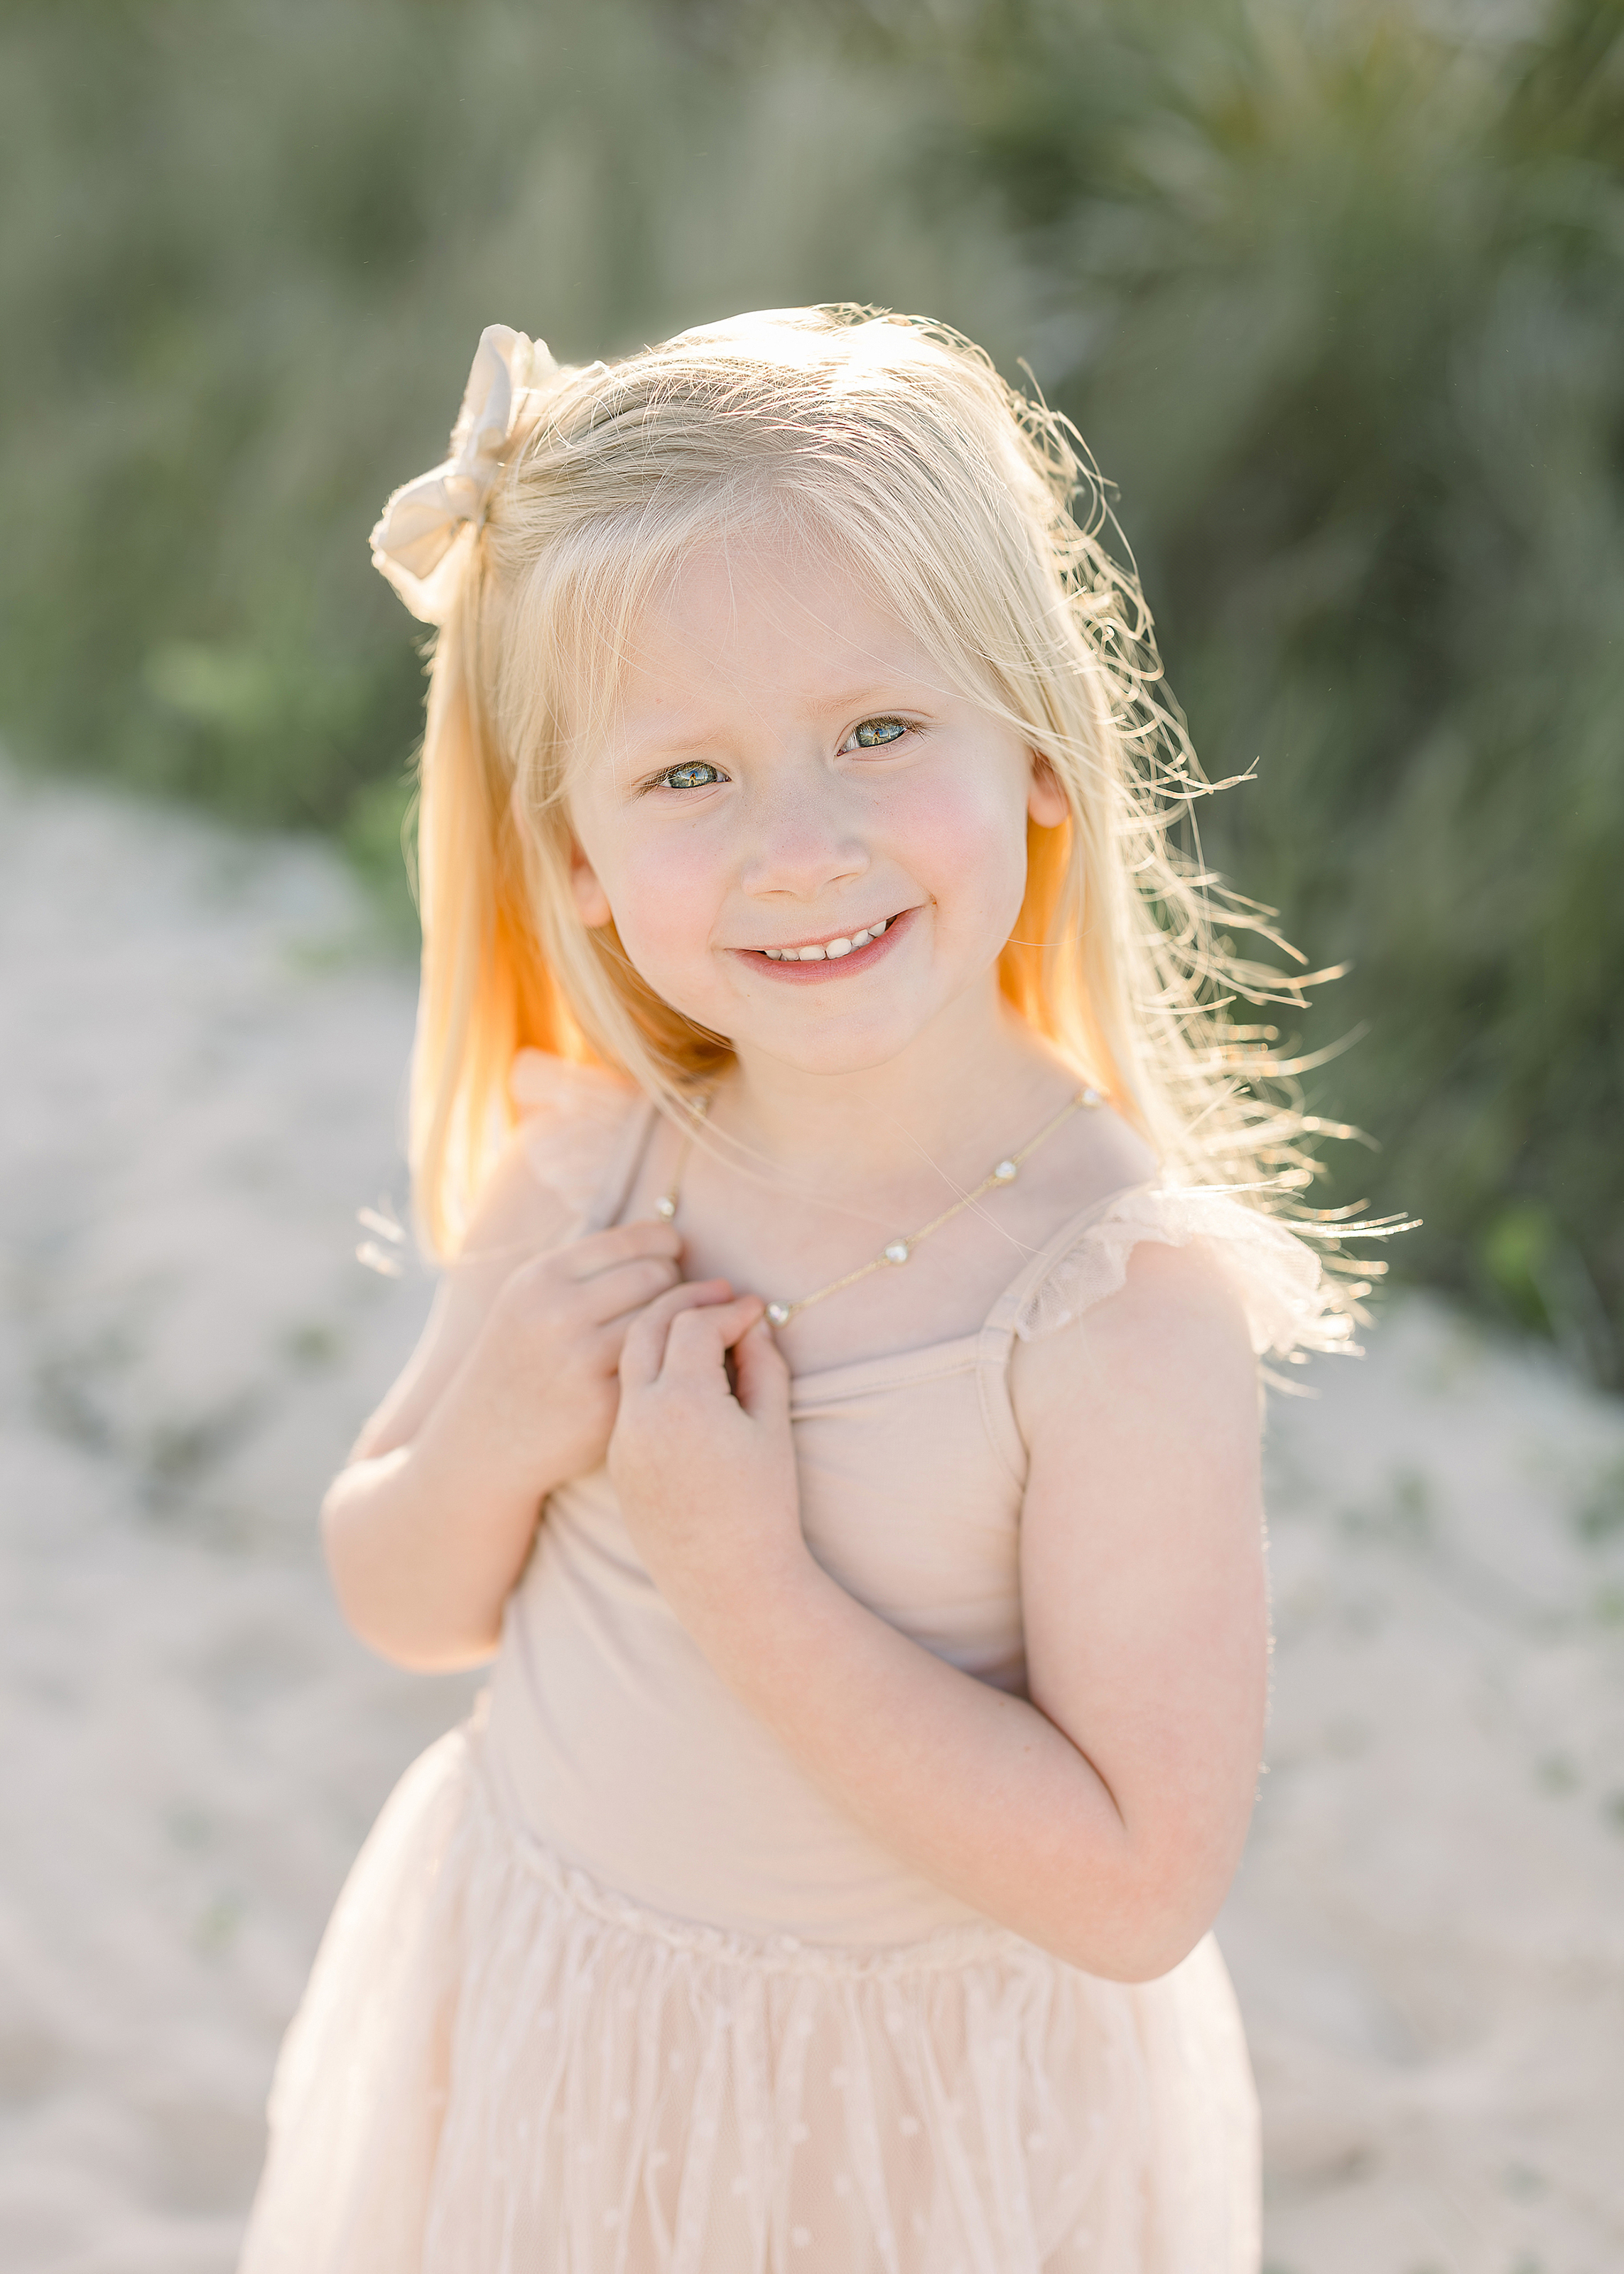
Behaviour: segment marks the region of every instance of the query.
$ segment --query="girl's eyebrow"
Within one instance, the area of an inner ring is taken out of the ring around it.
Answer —
[[[634,732],[628,736],[628,744],[640,757],[646,756],[678,757],[712,748],[724,737],[716,730],[702,731],[673,739],[662,739],[656,731],[644,734]]]
[[[898,681],[894,679],[887,682],[868,685],[832,699],[827,706],[831,712],[860,719],[865,712],[882,715],[891,707],[913,711],[921,708],[917,701],[898,700]],[[921,682],[906,682],[914,695],[925,691]]]
[[[669,738],[661,735],[657,722],[651,721],[646,732],[633,721],[627,734],[627,745],[641,756],[656,754],[675,757],[710,749],[730,738],[737,721],[688,732],[673,731]],[[878,715],[891,707],[912,712],[921,708],[916,701],[898,701],[896,682],[891,681],[888,703],[885,685],[873,683],[808,704],[801,715],[819,719],[838,716],[861,719],[865,713]],[[916,694],[925,691],[921,686],[912,689]]]

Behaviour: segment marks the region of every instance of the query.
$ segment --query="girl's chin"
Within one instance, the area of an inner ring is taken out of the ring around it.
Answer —
[[[810,983],[783,983],[782,971],[796,968],[729,953],[726,962],[744,967],[720,987],[703,985],[690,991],[644,972],[648,983],[698,1029],[725,1036],[742,1063],[756,1061],[824,1078],[863,1074],[898,1060],[956,1005],[967,1011],[974,998],[996,1014],[998,1003],[996,960],[989,972],[971,972],[959,988],[931,959],[906,953],[885,955],[886,937],[869,949],[834,961],[801,966]],[[845,964],[857,964],[861,957],[886,966],[866,978],[854,970],[847,985]],[[921,911],[916,909],[891,928],[903,934],[894,946],[901,949]]]
[[[892,1000],[860,1016],[854,1007],[851,1016],[773,1016],[753,1004],[750,1017],[738,1019],[730,1039],[742,1065],[758,1062],[824,1079],[862,1075],[904,1059],[951,1007],[940,1000]],[[831,1000],[824,996],[816,998],[820,1009]]]
[[[876,1037],[861,1043],[848,1038],[806,1038],[775,1036],[756,1039],[741,1035],[733,1043],[736,1057],[743,1066],[774,1067],[828,1081],[868,1073],[903,1058],[917,1032],[899,1037]]]
[[[735,1006],[713,1005],[710,1017],[696,1007],[686,1012],[695,1026],[726,1036],[741,1065],[780,1068],[823,1078],[863,1074],[902,1058],[931,1021],[928,1011],[914,1018],[898,1016],[895,1005],[879,1017],[802,1020],[793,1017],[772,1018],[761,1005],[752,1005],[745,1014]]]

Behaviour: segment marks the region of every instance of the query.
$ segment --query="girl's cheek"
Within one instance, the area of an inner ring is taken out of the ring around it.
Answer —
[[[1026,821],[1024,789],[1018,808],[1006,794],[1001,768],[968,768],[958,779],[902,788],[890,817],[895,851],[921,886],[929,891],[945,921],[974,927],[1001,922],[1009,906],[1018,909],[1024,893],[1026,869]]]
[[[655,984],[663,973],[676,978],[707,960],[724,892],[723,881],[701,847],[667,843],[639,851],[627,862],[614,899],[617,929],[624,946],[643,975]]]

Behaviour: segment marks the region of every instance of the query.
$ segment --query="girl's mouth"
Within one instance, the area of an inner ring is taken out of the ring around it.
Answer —
[[[853,933],[789,946],[735,950],[751,967],[773,978],[793,983],[818,983],[868,968],[887,953],[899,931],[906,927],[917,910],[912,907]]]

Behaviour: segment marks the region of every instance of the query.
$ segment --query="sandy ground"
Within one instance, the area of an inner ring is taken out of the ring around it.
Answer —
[[[271,2059],[341,1877],[392,1779],[462,1708],[473,1684],[391,1673],[347,1638],[326,1594],[312,1524],[322,1483],[413,1338],[430,1291],[417,1273],[391,1283],[355,1263],[357,1206],[404,1196],[396,1129],[411,1007],[410,978],[372,945],[366,910],[343,870],[319,848],[256,843],[86,791],[27,788],[0,774],[0,1050],[10,1071],[0,1147],[5,1262],[0,1314],[0,2263],[10,2274],[227,2274],[257,2169]],[[1395,1303],[1362,1364],[1323,1362],[1272,1420],[1272,1528],[1279,1648],[1270,1763],[1251,1849],[1221,1931],[1246,2012],[1266,2111],[1270,2274],[1613,2274],[1624,2255],[1624,1411],[1434,1303]]]

